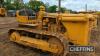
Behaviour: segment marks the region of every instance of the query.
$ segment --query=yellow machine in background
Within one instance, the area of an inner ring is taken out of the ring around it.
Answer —
[[[41,9],[40,9],[39,13],[35,14],[37,13],[35,12],[34,11],[30,9],[26,9],[18,10],[16,13],[17,18],[16,16],[18,23],[19,21],[19,25],[23,25],[32,26],[36,26],[37,25],[36,22],[38,20],[40,20],[36,18],[41,18],[39,19],[43,18],[43,17],[45,13],[44,10],[45,12],[44,6],[40,6]],[[38,15],[38,16],[37,17],[37,15]]]
[[[46,14],[45,9],[44,7],[40,7],[40,10],[38,14],[33,17],[35,18],[30,19],[30,17],[27,12],[23,11],[18,11],[17,14],[17,19],[19,23],[23,25],[24,24],[29,26],[33,26],[31,25],[35,26],[31,28],[27,27],[20,27],[12,29],[9,30],[9,36],[11,41],[16,42],[20,44],[24,44],[22,45],[33,47],[41,50],[50,52],[54,54],[56,56],[66,56],[68,52],[68,45],[74,45],[85,46],[89,45],[90,37],[91,29],[95,28],[94,27],[94,23],[92,25],[92,23],[92,21],[93,23],[95,18],[95,16],[91,15],[90,17],[89,14],[65,14],[47,13]],[[22,14],[19,14],[21,13],[25,14],[25,13],[29,16],[22,16]],[[91,25],[93,26],[91,28],[90,25]]]
[[[36,21],[36,13],[33,11],[29,9],[21,9],[23,10],[19,10],[16,12],[16,16],[18,17],[16,17],[18,22],[19,22],[19,25],[34,25]]]
[[[5,15],[6,10],[5,9],[3,3],[4,5],[4,0],[0,0],[0,16],[4,17]]]
[[[5,12],[6,12],[5,8],[0,8],[0,16],[4,17],[5,16]]]

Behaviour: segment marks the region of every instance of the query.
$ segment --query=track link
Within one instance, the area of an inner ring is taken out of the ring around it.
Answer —
[[[57,53],[53,55],[56,56],[66,56],[68,52],[68,41],[66,40],[64,35],[59,33],[53,33],[42,31],[38,30],[40,31],[35,30],[31,30],[21,29],[10,29],[9,31],[9,35],[10,35],[14,32],[16,31],[17,32],[21,34],[19,35],[26,36],[33,38],[34,35],[37,35],[37,37],[34,37],[34,38],[43,40],[48,42],[48,41],[50,38],[51,37],[55,37],[53,38],[56,39],[60,41],[60,44],[58,44],[63,46],[63,51],[61,53]],[[47,37],[45,36],[51,36],[49,37]],[[38,37],[39,35],[39,39]],[[44,37],[42,37],[43,35]]]

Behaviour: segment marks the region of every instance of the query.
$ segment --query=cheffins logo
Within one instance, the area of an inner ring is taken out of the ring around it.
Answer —
[[[95,49],[94,46],[69,46],[69,52],[94,52]]]

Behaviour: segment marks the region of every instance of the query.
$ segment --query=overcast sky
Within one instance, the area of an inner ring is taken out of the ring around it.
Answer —
[[[65,8],[71,9],[76,11],[80,11],[83,10],[81,11],[85,10],[85,6],[87,3],[88,9],[89,10],[99,10],[100,12],[100,0],[66,0],[62,1],[62,7],[67,7]],[[49,5],[57,5],[57,0],[40,0],[43,1],[45,3],[49,3]],[[23,1],[28,2],[30,0],[25,0]]]

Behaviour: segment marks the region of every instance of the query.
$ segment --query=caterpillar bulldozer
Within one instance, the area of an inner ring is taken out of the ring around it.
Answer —
[[[41,6],[40,7],[40,11],[37,13],[33,12],[33,13],[27,10],[26,9],[17,11],[17,20],[20,26],[17,28],[10,29],[8,33],[9,33],[10,40],[17,43],[27,46],[42,50],[42,51],[46,51],[52,53],[53,53],[54,56],[66,56],[68,52],[69,54],[68,47],[70,45],[86,46],[89,45],[91,29],[93,29],[96,24],[92,23],[94,24],[90,23],[93,22],[96,17],[92,16],[94,15],[82,14],[69,14],[59,13],[61,14],[53,13],[46,13],[45,11],[45,7]],[[31,26],[32,27],[27,27],[27,26]]]
[[[6,10],[5,9],[3,6],[3,4],[4,0],[0,0],[0,16],[4,17],[5,15]]]

